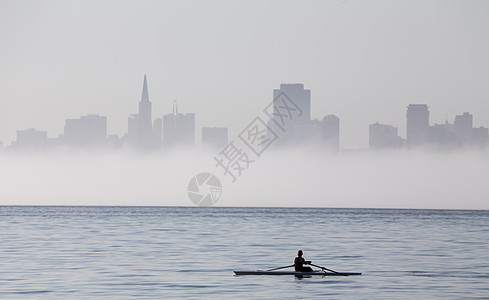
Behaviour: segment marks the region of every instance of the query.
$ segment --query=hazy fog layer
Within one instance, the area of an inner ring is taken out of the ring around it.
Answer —
[[[279,152],[268,151],[256,161],[233,183],[223,175],[222,169],[215,167],[213,157],[218,153],[197,151],[177,151],[170,153],[145,155],[124,152],[112,153],[49,153],[32,155],[0,154],[0,205],[128,205],[193,206],[186,193],[188,183],[192,176],[200,172],[209,172],[219,176],[223,185],[223,195],[216,205],[223,206],[268,206],[421,208],[471,209],[489,209],[488,169],[489,154],[480,152],[457,152],[441,154],[405,152],[391,153],[352,153],[339,156],[326,156],[310,150]]]

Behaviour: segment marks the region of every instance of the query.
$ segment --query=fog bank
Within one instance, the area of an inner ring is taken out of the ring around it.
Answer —
[[[201,172],[209,172],[216,175],[223,184],[222,198],[215,205],[220,206],[324,207],[409,208],[460,209],[489,209],[488,173],[489,153],[472,151],[446,153],[410,152],[380,153],[351,153],[339,155],[328,155],[306,149],[290,151],[267,151],[261,158],[255,159],[233,184],[221,167],[216,167],[214,158],[219,152],[194,150],[190,151],[176,150],[172,152],[144,154],[124,152],[75,152],[32,154],[0,153],[0,205],[91,205],[194,206],[187,196],[187,186],[193,176]]]

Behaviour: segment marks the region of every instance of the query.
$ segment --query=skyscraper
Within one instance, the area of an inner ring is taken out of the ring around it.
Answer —
[[[484,127],[480,127],[478,128],[473,128],[472,131],[472,140],[471,142],[475,145],[481,147],[488,147],[489,145],[489,129]]]
[[[273,92],[274,100],[278,97],[283,93],[287,95],[300,109],[303,113],[296,118],[291,119],[292,123],[296,124],[305,123],[311,119],[311,91],[308,89],[304,89],[304,84],[298,83],[292,84],[280,84],[280,89],[274,89]],[[284,111],[278,107],[284,104],[280,102],[275,102],[274,107],[276,108],[275,112]]]
[[[175,101],[173,109],[173,113],[169,114],[163,116],[163,146],[169,148],[167,147],[180,146],[194,146],[195,142],[195,113],[190,113],[184,114],[178,113],[178,107]]]
[[[86,115],[88,116],[83,116],[78,119],[66,119],[65,122],[64,133],[61,140],[66,144],[72,146],[107,146],[107,119],[105,116],[93,115]]]
[[[278,138],[274,143],[275,145],[290,146],[298,146],[315,145],[321,147],[329,152],[339,152],[339,118],[334,115],[327,115],[321,120],[317,119],[311,120],[311,91],[308,89],[304,89],[304,85],[299,83],[292,84],[281,84],[279,89],[273,89],[273,102],[265,108],[265,112],[270,118],[267,124],[268,129],[267,140]]]
[[[47,131],[40,131],[30,128],[31,129],[17,131],[17,135],[16,142],[11,145],[16,149],[37,150],[44,149],[47,147],[48,143]]]
[[[398,135],[398,128],[394,127],[395,126],[381,124],[377,122],[369,125],[369,149],[372,150],[390,149],[397,148],[401,147],[402,143],[402,139]]]
[[[322,120],[321,129],[322,127],[322,140],[329,150],[336,152],[339,152],[340,148],[340,122],[339,118],[335,115],[326,115]]]
[[[153,136],[152,131],[152,118],[151,114],[152,110],[152,105],[149,98],[146,75],[144,75],[144,80],[142,93],[141,100],[139,103],[139,116],[138,120],[139,126],[139,134],[140,142],[145,145],[150,145]]]
[[[160,148],[162,144],[162,122],[162,118],[156,118],[153,123],[153,146],[156,148]]]
[[[466,112],[462,114],[464,115],[458,115],[455,117],[453,129],[462,143],[469,141],[472,139],[473,126],[473,117],[470,113]]]
[[[139,113],[131,115],[128,120],[128,133],[125,139],[128,143],[139,148],[147,149],[155,147],[158,143],[158,141],[155,142],[155,135],[153,131],[152,122],[152,104],[149,100],[149,96],[146,75],[144,75],[144,79],[141,100],[139,103]]]
[[[429,118],[429,112],[427,104],[409,104],[407,111],[407,144],[409,148],[420,146],[424,144],[428,141],[430,133]]]
[[[311,116],[311,91],[307,89],[304,89],[304,85],[299,83],[292,84],[281,84],[279,89],[273,89],[273,104],[266,108],[267,112],[271,119],[268,123],[269,127],[281,137],[277,142],[279,144],[290,144],[292,140],[302,139],[299,135],[304,132],[303,128],[310,126]]]

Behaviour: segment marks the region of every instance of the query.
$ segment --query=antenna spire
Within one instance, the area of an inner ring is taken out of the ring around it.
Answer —
[[[173,114],[176,115],[178,114],[178,111],[177,100],[174,100],[173,109]]]

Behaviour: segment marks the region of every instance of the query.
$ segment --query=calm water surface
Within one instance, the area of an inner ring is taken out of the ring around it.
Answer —
[[[146,299],[197,298],[222,299],[226,298],[257,299],[329,298],[336,299],[450,299],[475,298],[489,299],[489,211],[481,211],[340,209],[149,207],[0,207],[0,299],[111,299],[142,298]],[[273,268],[292,264],[297,249],[303,249],[305,258],[333,270],[348,272],[363,272],[363,276],[311,278],[298,279],[292,276],[233,276],[233,270],[249,270]]]

